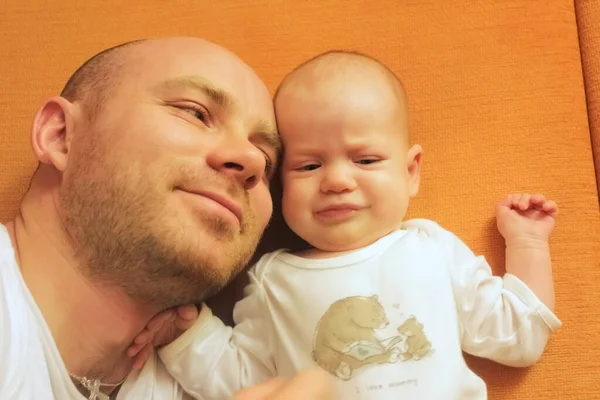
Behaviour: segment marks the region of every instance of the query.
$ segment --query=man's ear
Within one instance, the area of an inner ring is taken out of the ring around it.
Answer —
[[[414,145],[408,150],[407,161],[407,169],[409,181],[409,187],[408,185],[409,193],[410,197],[415,197],[417,194],[419,189],[420,181],[421,163],[423,151],[422,147],[419,145]]]
[[[68,163],[69,151],[74,129],[74,114],[76,111],[76,106],[64,98],[56,96],[49,99],[41,106],[34,119],[31,138],[33,150],[40,162],[53,165],[59,171],[64,171]]]

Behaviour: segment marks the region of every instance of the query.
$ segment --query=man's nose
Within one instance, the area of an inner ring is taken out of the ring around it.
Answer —
[[[265,173],[266,161],[263,152],[254,145],[247,139],[232,139],[223,141],[207,156],[207,162],[212,168],[221,173],[227,175],[236,180],[243,186],[245,190],[249,190],[256,186],[263,178]]]

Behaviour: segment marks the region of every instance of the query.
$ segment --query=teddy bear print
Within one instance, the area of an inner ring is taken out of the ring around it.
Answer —
[[[405,350],[401,356],[403,361],[410,360],[408,359],[418,360],[429,354],[431,350],[431,344],[423,331],[423,325],[416,320],[415,316],[411,316],[403,322],[401,326],[398,327],[398,331],[405,339]]]
[[[354,296],[341,299],[333,303],[318,322],[315,332],[312,355],[315,362],[326,371],[343,380],[351,379],[355,370],[370,365],[389,363],[395,363],[400,359],[401,351],[395,345],[403,339],[399,336],[384,344],[376,335],[376,330],[386,327],[389,323],[383,307],[379,302],[376,294],[372,296]]]

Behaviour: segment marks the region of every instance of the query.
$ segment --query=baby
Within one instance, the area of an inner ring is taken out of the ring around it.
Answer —
[[[281,172],[283,188],[282,214],[292,230],[312,246],[307,250],[292,254],[283,249],[266,255],[249,271],[250,284],[234,311],[235,329],[226,326],[204,305],[192,327],[158,353],[171,373],[190,394],[200,399],[226,399],[242,388],[259,383],[275,376],[291,376],[316,364],[333,376],[340,399],[486,399],[486,385],[465,363],[462,351],[510,366],[527,366],[536,362],[544,350],[550,333],[562,324],[553,313],[554,299],[548,238],[555,224],[556,204],[540,195],[510,195],[496,206],[497,225],[506,242],[506,275],[494,277],[485,258],[475,255],[461,240],[434,222],[422,219],[404,221],[410,198],[418,194],[422,147],[409,144],[407,97],[401,82],[390,70],[376,60],[358,53],[327,52],[301,65],[284,79],[275,96],[275,108],[284,150]]]

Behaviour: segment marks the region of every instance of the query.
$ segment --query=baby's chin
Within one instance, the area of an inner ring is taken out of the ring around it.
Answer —
[[[339,256],[359,250],[377,241],[381,237],[375,237],[371,239],[368,239],[364,237],[358,237],[354,238],[346,237],[344,241],[339,238],[329,238],[323,237],[318,239],[314,239],[308,242],[313,248],[303,251],[301,255],[307,258],[330,258]]]
[[[401,222],[396,225],[383,227],[380,229],[375,228],[365,235],[365,229],[333,229],[330,231],[321,227],[319,229],[311,230],[311,234],[302,238],[313,248],[301,253],[311,254],[316,258],[331,258],[362,249],[376,242],[396,230],[401,228]],[[324,253],[320,255],[317,253]]]

